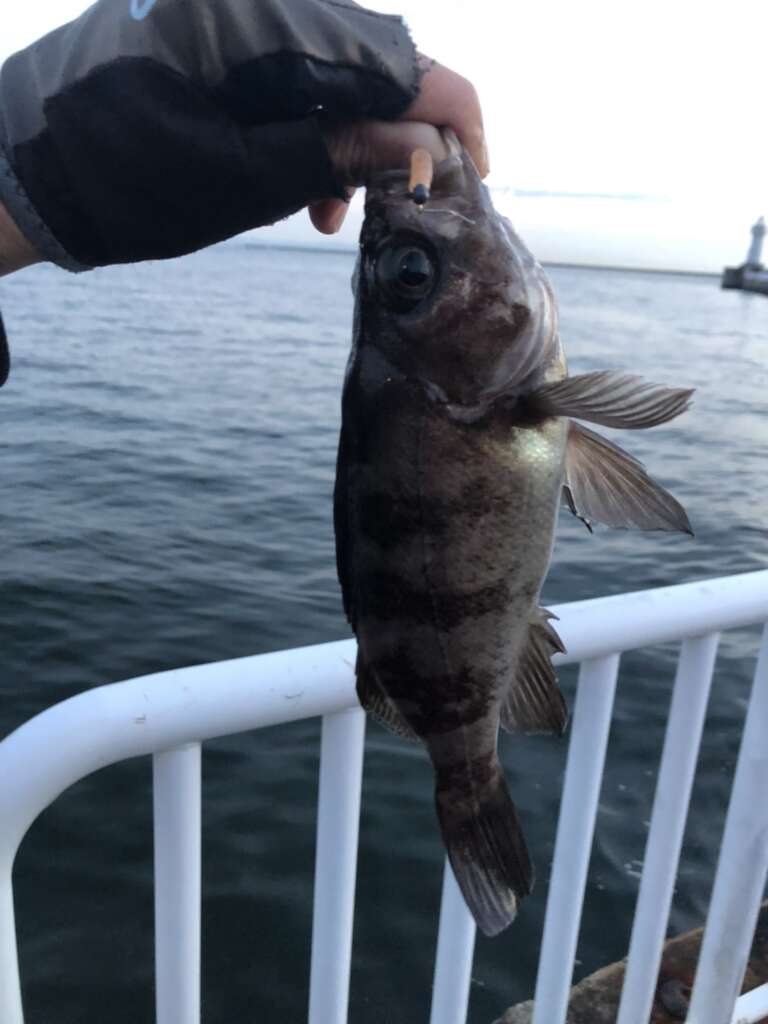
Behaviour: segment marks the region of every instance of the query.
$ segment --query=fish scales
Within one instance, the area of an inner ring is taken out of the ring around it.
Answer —
[[[394,650],[407,662],[408,672],[396,673],[389,686],[408,707],[406,717],[418,714],[411,676],[429,680],[438,674],[444,681],[440,694],[451,693],[453,679],[495,669],[494,693],[488,699],[500,700],[514,666],[518,646],[507,642],[510,633],[523,632],[550,555],[552,531],[536,525],[553,522],[559,498],[564,427],[554,419],[511,440],[507,422],[482,427],[451,422],[417,397],[414,408],[393,419],[388,418],[387,457],[366,459],[358,471],[353,502],[357,517],[355,613],[358,635],[364,637],[366,663],[377,672],[382,660],[391,663]],[[443,731],[453,716],[452,704],[445,699],[437,720],[425,721],[421,733],[432,727]],[[380,450],[375,436],[370,451]],[[446,466],[445,472],[434,472],[435,466]],[[378,432],[370,422],[365,431]],[[532,461],[539,471],[528,471]]]
[[[631,415],[633,427],[671,417],[684,409],[690,393],[641,384],[623,375],[614,390],[610,373],[569,378],[558,333],[555,299],[542,269],[494,207],[467,154],[447,135],[453,155],[437,168],[430,201],[421,213],[408,198],[403,174],[382,175],[369,184],[356,280],[355,332],[345,385],[335,499],[338,568],[347,614],[358,640],[358,694],[363,705],[386,726],[425,745],[435,772],[437,814],[448,855],[468,906],[485,934],[495,934],[508,924],[533,883],[533,871],[497,753],[499,722],[511,731],[563,731],[566,714],[549,658],[562,645],[537,602],[551,555],[557,511],[564,491],[570,508],[583,520],[609,506],[612,524],[690,530],[684,512],[631,458],[575,426],[569,417],[584,407],[586,417]],[[608,484],[600,458],[613,460]],[[559,415],[558,403],[567,404],[570,415]]]

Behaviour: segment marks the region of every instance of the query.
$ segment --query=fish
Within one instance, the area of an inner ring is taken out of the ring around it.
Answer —
[[[692,532],[684,508],[647,474],[641,463],[579,421],[640,430],[670,421],[688,408],[693,390],[667,387],[615,370],[568,375],[553,290],[543,270],[508,221],[498,213],[469,156],[452,133],[444,133],[450,155],[436,166],[429,201],[419,207],[409,195],[405,171],[380,172],[367,181],[365,212],[353,285],[355,300],[352,346],[344,382],[334,502],[337,565],[345,612],[357,640],[356,689],[361,706],[388,730],[425,746],[434,770],[436,815],[453,874],[480,931],[492,937],[508,926],[534,883],[534,870],[497,750],[499,732],[564,734],[568,713],[550,658],[564,647],[539,596],[551,557],[560,503],[591,527],[593,520],[613,527]]]

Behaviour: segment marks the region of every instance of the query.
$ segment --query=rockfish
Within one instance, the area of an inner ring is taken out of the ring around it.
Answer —
[[[357,692],[364,709],[394,732],[424,743],[435,770],[437,817],[453,872],[479,928],[494,936],[513,920],[519,900],[532,890],[533,871],[517,815],[497,754],[498,724],[510,732],[563,734],[568,714],[549,657],[563,646],[538,598],[551,556],[557,511],[561,500],[585,522],[596,520],[615,527],[691,531],[684,509],[647,475],[639,462],[575,420],[642,429],[671,420],[687,408],[692,391],[652,385],[633,375],[607,371],[569,377],[559,336],[556,302],[545,273],[508,222],[496,212],[468,154],[447,134],[453,154],[437,166],[430,200],[421,210],[408,196],[407,173],[385,172],[369,181],[355,282],[356,302],[353,345],[346,375],[334,505],[338,568],[346,614],[358,639]]]

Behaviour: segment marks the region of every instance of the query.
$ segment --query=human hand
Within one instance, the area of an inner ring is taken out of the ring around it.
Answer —
[[[8,213],[4,204],[0,201],[0,278],[40,261],[40,255],[22,234]],[[0,386],[4,381],[4,368],[7,377],[7,367],[4,362],[4,349],[2,324],[0,321]]]
[[[419,54],[422,71],[419,95],[397,121],[368,120],[342,124],[326,131],[326,144],[335,168],[348,186],[348,199],[354,192],[354,187],[364,183],[372,171],[405,168],[414,149],[421,147],[429,151],[436,162],[447,157],[448,152],[438,128],[451,127],[470,154],[482,178],[489,173],[489,162],[480,103],[475,89],[469,81],[453,71]],[[348,203],[338,199],[326,199],[309,205],[309,217],[320,233],[333,234],[340,230],[348,210]]]
[[[82,16],[5,61],[0,76],[0,146],[5,162],[0,178],[0,202],[39,257],[75,271],[97,266],[179,256],[309,207],[320,230],[337,231],[346,207],[342,196],[378,168],[407,166],[411,150],[425,146],[438,161],[446,154],[438,129],[449,125],[468,148],[482,174],[487,170],[480,107],[473,87],[458,74],[417,54],[402,19],[365,10],[352,1],[291,0],[291,18],[286,20],[284,0],[185,5],[164,0],[126,12],[127,5],[98,0]]]

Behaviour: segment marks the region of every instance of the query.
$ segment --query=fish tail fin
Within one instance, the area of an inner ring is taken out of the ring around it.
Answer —
[[[468,907],[481,931],[488,936],[496,935],[514,920],[520,900],[532,891],[534,874],[516,810],[499,765],[493,781],[484,790],[479,802],[458,798],[449,782],[441,785],[438,777],[436,796],[437,811],[444,842],[455,877]]]

